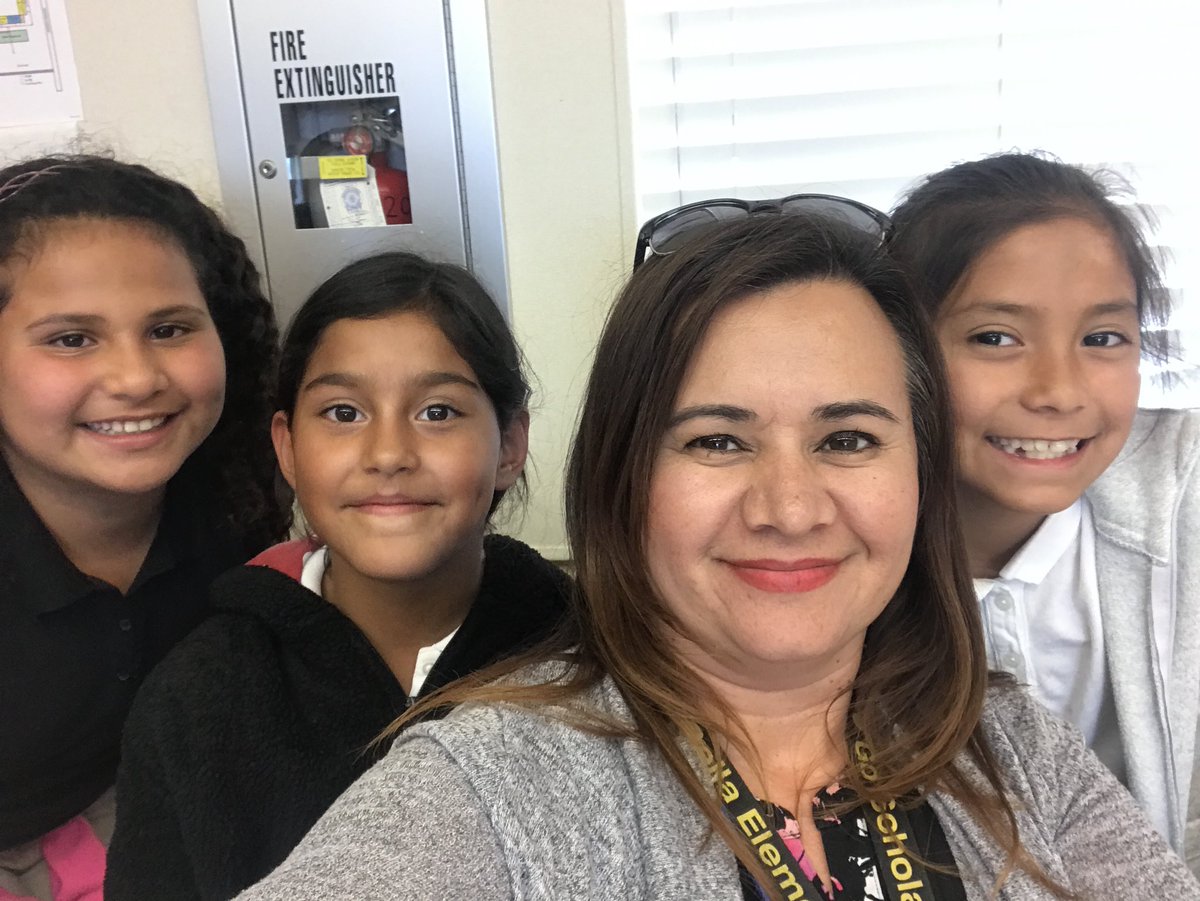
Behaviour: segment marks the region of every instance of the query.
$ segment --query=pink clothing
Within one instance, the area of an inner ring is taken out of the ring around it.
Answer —
[[[85,817],[78,816],[42,837],[41,848],[44,861],[49,870],[54,901],[102,901],[106,854],[106,850]],[[0,888],[0,901],[39,901],[29,896],[18,896]]]

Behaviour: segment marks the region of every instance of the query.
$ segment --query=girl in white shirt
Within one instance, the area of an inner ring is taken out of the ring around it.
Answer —
[[[1165,836],[1182,851],[1193,770],[1200,674],[1200,579],[1187,548],[1200,525],[1191,483],[1197,462],[1197,416],[1188,411],[1138,411],[1140,360],[1169,357],[1165,325],[1170,302],[1134,207],[1116,203],[1128,186],[1110,173],[1094,173],[1039,155],[1010,153],[952,167],[928,177],[894,211],[891,246],[933,316],[950,377],[958,431],[959,502],[969,560],[982,608],[990,664],[1025,681],[1049,708],[1078,725],[1097,754],[1128,784]]]

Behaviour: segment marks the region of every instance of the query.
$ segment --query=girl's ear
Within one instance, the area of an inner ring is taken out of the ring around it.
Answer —
[[[522,473],[526,460],[528,448],[529,415],[527,410],[521,410],[513,418],[507,428],[502,431],[500,452],[496,475],[496,490],[503,491],[512,487]]]
[[[289,421],[286,413],[281,410],[274,413],[271,423],[271,436],[280,470],[286,481],[294,491],[296,487],[294,472],[294,456]]]

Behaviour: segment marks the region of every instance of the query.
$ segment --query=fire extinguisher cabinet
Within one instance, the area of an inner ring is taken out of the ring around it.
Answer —
[[[485,0],[232,0],[197,0],[225,212],[259,263],[282,322],[287,320],[311,290],[345,263],[376,251],[406,249],[471,268],[507,311],[507,288]]]

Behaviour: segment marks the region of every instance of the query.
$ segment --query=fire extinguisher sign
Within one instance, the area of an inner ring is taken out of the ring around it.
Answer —
[[[367,62],[359,61],[334,64],[314,65],[308,59],[306,29],[269,31],[269,37],[272,61],[277,64],[274,70],[274,83],[277,100],[300,100],[363,97],[397,93],[394,64],[386,61]]]

